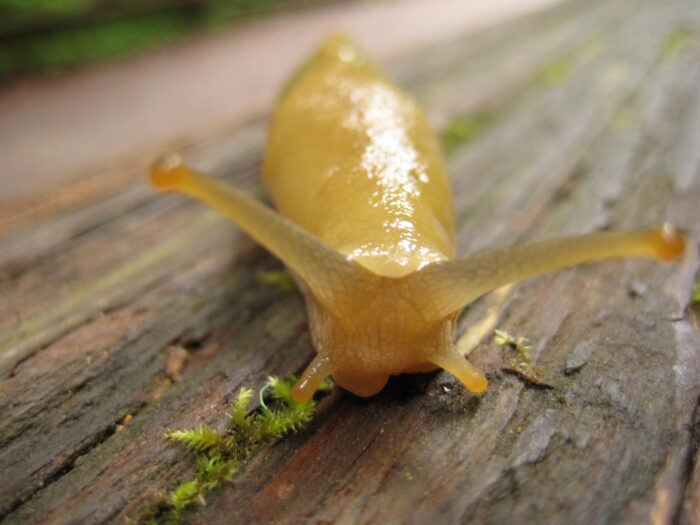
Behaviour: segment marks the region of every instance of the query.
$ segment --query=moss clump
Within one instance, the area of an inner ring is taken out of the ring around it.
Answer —
[[[700,279],[698,279],[695,283],[694,288],[692,294],[692,302],[695,303],[700,303]]]
[[[515,357],[511,357],[509,361],[511,364],[525,366],[529,366],[531,362],[531,356],[532,346],[527,338],[520,336],[516,337],[511,335],[505,331],[496,329],[494,333],[493,343],[501,347],[510,347],[515,350],[516,354]]]
[[[257,275],[257,280],[260,284],[279,288],[283,293],[287,294],[292,293],[295,289],[295,284],[291,274],[287,269],[280,270],[260,271]]]
[[[536,80],[539,84],[547,86],[555,86],[564,82],[570,75],[572,67],[571,60],[561,59],[549,63],[538,72],[536,76]]]
[[[699,36],[688,29],[678,29],[666,35],[662,40],[660,46],[662,55],[665,57],[671,57],[682,53],[688,49],[693,44],[693,40]]]
[[[299,403],[291,398],[291,389],[296,379],[292,377],[282,380],[275,377],[270,377],[259,393],[260,409],[251,411],[253,391],[245,388],[240,390],[227,413],[228,425],[221,433],[206,425],[183,431],[179,430],[167,432],[164,438],[183,445],[195,454],[196,468],[194,479],[182,482],[169,492],[162,493],[146,507],[135,522],[145,524],[169,524],[180,523],[187,511],[205,504],[207,494],[230,480],[252,456],[264,446],[290,432],[298,430],[310,421],[315,411],[315,402]],[[321,390],[329,390],[329,384],[325,382]]]
[[[453,118],[442,131],[441,136],[444,150],[448,155],[458,147],[472,140],[482,132],[493,120],[493,116],[489,114],[479,114],[468,116],[458,116]]]
[[[550,388],[554,386],[546,380],[546,373],[542,370],[534,366],[532,362],[532,346],[527,338],[520,336],[515,337],[502,330],[495,330],[493,341],[497,346],[509,348],[516,353],[507,359],[506,364],[503,368],[503,370],[517,375],[526,381],[535,385]]]

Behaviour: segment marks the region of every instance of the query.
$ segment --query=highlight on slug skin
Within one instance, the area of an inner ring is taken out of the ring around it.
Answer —
[[[187,175],[187,169],[181,156],[177,154],[170,154],[155,161],[152,165],[150,172],[150,182],[156,188],[162,191],[174,191],[182,188]]]

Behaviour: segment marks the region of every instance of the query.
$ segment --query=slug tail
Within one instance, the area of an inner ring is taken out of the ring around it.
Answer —
[[[281,260],[296,274],[301,278],[310,290],[322,303],[331,308],[351,295],[353,288],[362,285],[366,286],[371,280],[370,274],[356,263],[328,247],[315,237],[262,203],[220,180],[197,172],[188,167],[178,156],[169,156],[155,163],[151,171],[151,182],[157,188],[164,191],[179,191],[199,200],[218,210]]]
[[[432,314],[439,318],[459,309],[480,296],[501,286],[543,273],[591,261],[620,256],[642,256],[668,261],[679,258],[686,250],[686,242],[682,234],[670,224],[665,224],[657,228],[624,232],[597,232],[588,234],[541,241],[484,251],[471,256],[452,261],[443,261],[429,265],[413,276],[414,294],[429,293],[434,310]]]

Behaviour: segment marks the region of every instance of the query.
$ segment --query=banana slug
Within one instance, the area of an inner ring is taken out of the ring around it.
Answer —
[[[365,55],[346,38],[330,37],[288,82],[272,116],[263,168],[264,180],[279,213],[215,178],[195,172],[174,156],[155,163],[150,179],[158,189],[183,192],[216,208],[286,264],[299,283],[307,305],[311,338],[317,354],[292,390],[295,400],[308,401],[324,378],[332,375],[338,385],[362,397],[379,393],[391,375],[442,368],[455,375],[472,393],[485,391],[487,378],[458,352],[453,341],[456,316],[465,305],[494,288],[544,272],[606,257],[634,255],[669,260],[679,257],[685,250],[684,237],[670,226],[627,232],[599,232],[483,251],[467,257],[456,258],[452,198],[440,144],[427,119],[415,102],[378,72]]]

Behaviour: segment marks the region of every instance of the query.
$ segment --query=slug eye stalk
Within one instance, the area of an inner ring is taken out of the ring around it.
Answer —
[[[684,253],[686,243],[682,234],[668,223],[657,228],[624,232],[596,232],[588,234],[541,241],[483,251],[470,256],[451,261],[442,261],[429,265],[415,274],[412,281],[416,294],[430,294],[433,299],[434,315],[439,318],[460,309],[480,296],[501,286],[543,273],[591,261],[618,256],[643,256],[668,261],[678,258]]]
[[[212,177],[196,172],[182,162],[180,156],[172,155],[155,163],[151,170],[151,182],[155,187],[164,191],[178,191],[201,201],[218,210],[287,265],[293,272],[299,276],[321,302],[333,310],[354,288],[368,285],[372,275],[356,263],[349,260],[270,208],[232,186]]]

